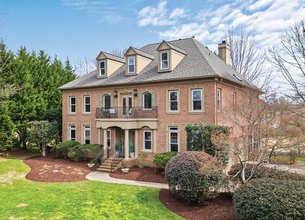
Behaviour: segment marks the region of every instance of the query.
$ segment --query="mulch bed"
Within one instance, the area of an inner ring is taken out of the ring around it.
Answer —
[[[147,167],[141,168],[137,167],[134,167],[130,168],[128,173],[127,174],[121,173],[123,172],[119,169],[111,173],[110,174],[111,177],[116,178],[122,179],[133,180],[148,182],[161,183],[167,183],[165,182],[165,178],[163,175],[156,173],[154,168]]]
[[[170,190],[165,189],[161,189],[159,194],[159,198],[162,204],[175,213],[181,216],[186,219],[191,220],[237,220],[239,219],[237,215],[234,210],[232,199],[232,196],[224,193],[219,195],[218,197],[210,201],[200,205],[187,206],[180,200],[174,198]]]
[[[55,158],[51,156],[44,157],[34,157],[24,160],[24,163],[30,166],[31,170],[26,176],[26,178],[33,181],[46,182],[72,182],[86,180],[85,176],[91,171],[87,166],[87,164],[83,162],[81,163],[77,163],[62,159]]]

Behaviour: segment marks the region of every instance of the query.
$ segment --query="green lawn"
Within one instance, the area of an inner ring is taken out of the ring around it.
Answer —
[[[3,219],[182,219],[168,210],[159,202],[158,197],[159,189],[102,183],[93,181],[85,181],[70,183],[43,183],[28,181],[20,174],[28,172],[29,168],[19,159],[12,159],[4,160],[0,158],[0,218]],[[27,204],[24,206],[19,204]]]

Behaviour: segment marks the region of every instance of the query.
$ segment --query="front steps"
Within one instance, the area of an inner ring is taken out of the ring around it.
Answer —
[[[111,172],[111,166],[112,168],[112,172],[116,170],[119,164],[123,159],[124,158],[107,158],[97,169],[97,171],[106,172]]]

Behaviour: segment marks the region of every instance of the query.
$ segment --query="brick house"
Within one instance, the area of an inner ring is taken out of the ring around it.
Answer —
[[[243,88],[253,88],[253,85],[243,78],[229,64],[229,46],[223,41],[219,46],[219,52],[218,56],[193,38],[165,41],[153,44],[149,44],[139,49],[131,47],[126,51],[124,58],[113,55],[102,51],[97,57],[97,70],[87,74],[61,87],[63,112],[63,140],[76,140],[82,143],[98,143],[108,147],[104,154],[108,157],[120,156],[126,159],[130,158],[130,146],[135,148],[133,157],[138,158],[140,154],[145,155],[150,159],[154,153],[170,151],[186,151],[186,134],[185,127],[191,123],[207,123],[233,126],[218,115],[226,109],[232,109],[234,104],[242,98]],[[116,153],[115,149],[120,149]]]

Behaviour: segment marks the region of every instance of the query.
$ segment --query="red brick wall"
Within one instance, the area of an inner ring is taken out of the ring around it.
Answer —
[[[76,124],[77,141],[83,142],[83,132],[82,127],[86,124],[90,125],[91,129],[91,143],[98,143],[98,130],[95,124],[95,113],[96,109],[99,105],[100,96],[105,93],[114,94],[115,89],[118,93],[137,90],[138,97],[133,96],[133,106],[138,106],[138,98],[143,92],[148,91],[156,93],[156,104],[158,108],[158,118],[157,143],[153,143],[157,148],[157,152],[163,152],[168,151],[167,134],[167,126],[172,125],[179,125],[180,143],[180,151],[186,151],[186,137],[185,126],[191,123],[209,123],[214,124],[216,120],[218,124],[222,124],[232,126],[231,123],[220,117],[217,117],[215,98],[216,87],[222,88],[222,110],[233,107],[233,91],[235,91],[237,95],[237,100],[239,100],[242,94],[238,88],[220,82],[199,80],[195,82],[165,83],[160,84],[135,86],[104,88],[78,89],[72,90],[64,90],[62,93],[63,99],[63,140],[66,140],[68,136],[68,124]],[[204,106],[204,112],[198,113],[193,113],[189,112],[190,88],[196,88],[194,87],[203,88]],[[179,101],[180,105],[180,110],[179,114],[171,114],[166,111],[167,89],[179,89],[180,93],[180,97]],[[87,114],[83,113],[83,95],[90,95],[91,99],[91,113]],[[76,97],[76,114],[68,114],[69,108],[69,96],[72,95]],[[143,131],[139,130],[138,145],[139,153],[141,153],[143,146]],[[119,97],[114,99],[114,106],[119,108]],[[101,135],[101,144],[102,140],[103,132]],[[115,144],[113,140],[112,145]]]

